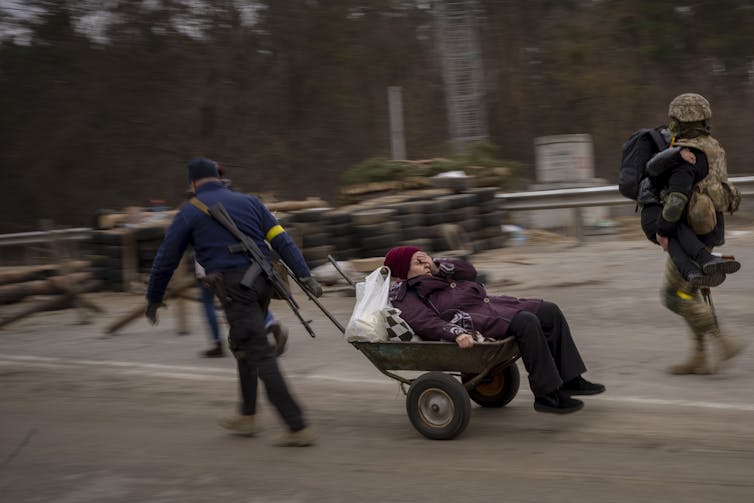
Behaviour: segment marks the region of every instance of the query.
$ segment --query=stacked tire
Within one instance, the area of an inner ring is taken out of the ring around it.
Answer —
[[[497,191],[497,187],[481,187],[483,188],[470,189],[466,193],[475,197],[473,205],[476,211],[475,219],[476,223],[465,229],[471,242],[475,252],[493,249],[501,248],[505,246],[507,240],[507,236],[502,229],[505,216],[495,195]]]
[[[96,279],[100,281],[103,290],[112,291],[124,291],[122,265],[123,261],[122,252],[122,233],[110,230],[94,230],[86,258],[90,261],[93,274]]]
[[[332,253],[334,248],[330,243],[331,235],[325,222],[325,215],[333,209],[324,207],[299,210],[289,213],[289,226],[292,226],[300,236],[300,245],[301,251],[309,267],[313,268],[328,262],[327,256]]]
[[[351,218],[354,236],[357,241],[361,258],[382,256],[400,240],[401,230],[401,223],[394,218],[397,212],[394,208],[375,208],[357,211],[352,213]]]

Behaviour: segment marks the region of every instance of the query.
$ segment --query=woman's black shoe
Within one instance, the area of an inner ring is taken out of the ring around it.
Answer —
[[[578,399],[574,399],[559,390],[556,390],[545,395],[535,397],[534,405],[534,409],[539,412],[561,414],[565,414],[575,412],[583,408],[584,403]]]
[[[590,382],[579,376],[563,384],[560,389],[564,393],[569,395],[594,395],[599,394],[605,391],[605,385]]]

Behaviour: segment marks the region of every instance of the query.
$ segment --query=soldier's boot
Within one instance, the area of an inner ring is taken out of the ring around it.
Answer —
[[[697,374],[709,374],[713,373],[713,369],[707,364],[706,351],[703,349],[697,349],[687,360],[681,363],[672,366],[667,370],[672,374],[678,375]]]
[[[746,345],[741,339],[729,336],[725,336],[721,334],[716,339],[718,345],[720,358],[721,362],[724,362],[733,358],[743,351]]]

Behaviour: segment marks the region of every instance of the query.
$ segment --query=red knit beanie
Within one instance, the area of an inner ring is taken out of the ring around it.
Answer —
[[[406,279],[406,277],[410,268],[412,255],[422,250],[420,248],[413,246],[400,246],[389,250],[385,257],[384,265],[390,268],[392,276],[399,279]]]

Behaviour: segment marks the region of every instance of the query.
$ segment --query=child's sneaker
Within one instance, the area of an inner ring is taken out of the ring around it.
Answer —
[[[699,272],[693,272],[688,274],[686,278],[693,288],[708,287],[713,287],[718,286],[724,282],[726,278],[725,274],[721,272],[714,272],[707,274]]]
[[[702,265],[702,269],[705,274],[709,275],[713,273],[718,273],[731,274],[737,272],[741,266],[740,262],[734,259],[725,259],[714,255],[712,259]]]

